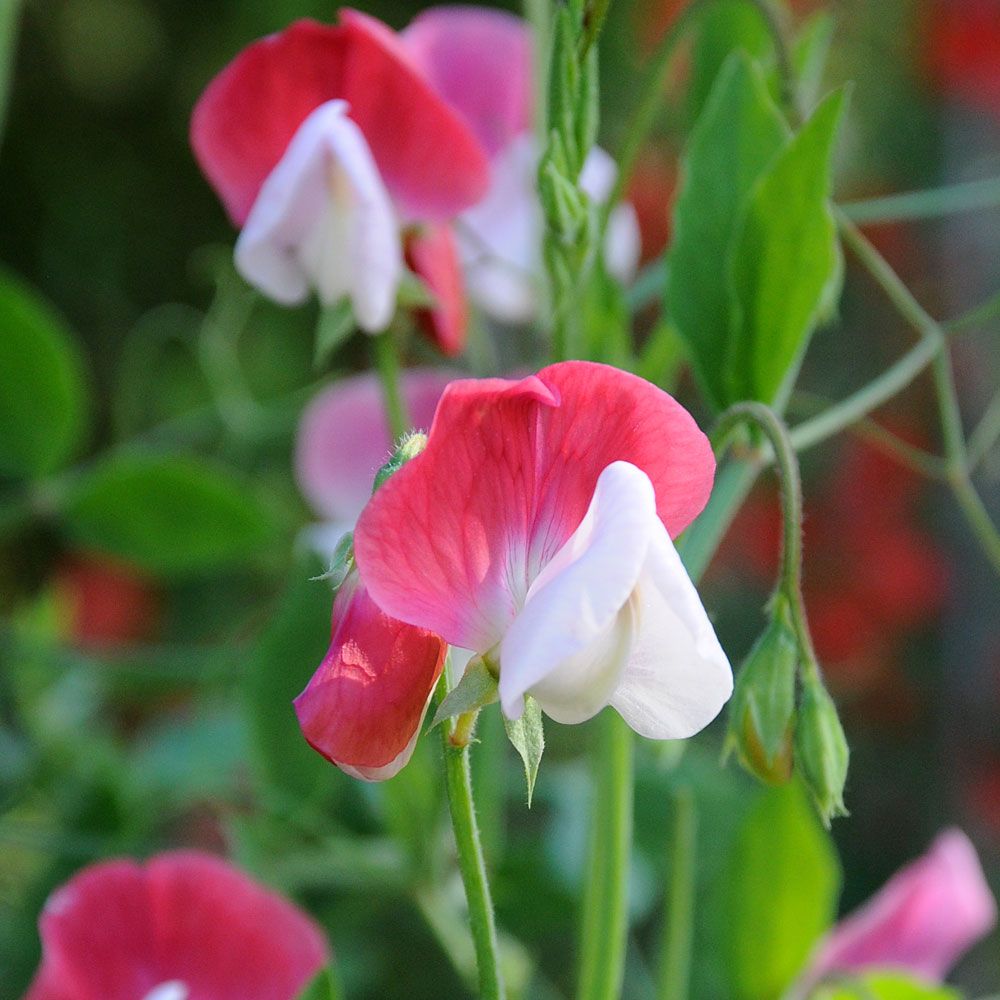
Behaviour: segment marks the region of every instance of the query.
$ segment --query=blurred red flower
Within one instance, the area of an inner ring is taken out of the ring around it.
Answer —
[[[80,647],[92,649],[138,642],[150,638],[156,630],[160,615],[160,594],[154,582],[137,568],[125,562],[94,553],[78,552],[67,557],[55,571],[53,589],[62,620],[64,639]]]
[[[924,32],[926,69],[934,85],[945,93],[991,115],[1000,115],[1000,0],[930,0],[926,13],[926,24]]]

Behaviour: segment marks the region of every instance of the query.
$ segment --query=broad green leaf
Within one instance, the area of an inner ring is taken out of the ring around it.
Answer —
[[[722,939],[733,1000],[775,1000],[800,972],[817,939],[831,926],[841,877],[833,843],[819,823],[799,783],[794,783],[762,793],[735,839],[722,889],[726,925]]]
[[[82,436],[86,413],[85,381],[81,356],[71,334],[60,317],[39,296],[10,274],[0,270],[0,473],[23,477],[41,476],[55,471],[71,457]]]
[[[331,766],[309,747],[299,728],[291,701],[303,690],[323,658],[329,642],[332,596],[328,586],[310,579],[315,570],[314,562],[302,559],[293,566],[286,589],[263,634],[256,643],[248,664],[244,685],[254,772],[263,791],[272,798],[309,800],[324,783],[332,780]]]
[[[323,969],[298,996],[295,1000],[341,1000],[343,995],[332,969]]]
[[[431,727],[436,726],[445,719],[480,709],[499,700],[497,680],[489,670],[481,657],[475,657],[468,665],[461,679],[442,701],[433,718]]]
[[[842,266],[835,222],[830,208],[831,158],[846,96],[842,89],[826,98],[811,118],[762,175],[752,193],[728,258],[733,296],[731,348],[727,355],[727,399],[757,399],[782,409],[810,337],[822,315],[828,312],[839,288]]]
[[[692,78],[688,93],[690,120],[695,121],[702,111],[724,64],[734,52],[741,51],[760,62],[772,57],[773,49],[770,33],[758,10],[744,0],[717,0],[704,8],[699,17],[696,40],[692,59],[693,65]]]
[[[810,1000],[961,1000],[961,994],[945,986],[924,983],[902,975],[878,973],[863,977],[855,982],[842,981],[835,984],[821,986],[810,996]]]
[[[344,298],[333,304],[322,308],[320,312],[316,332],[314,359],[314,367],[319,370],[325,368],[338,348],[349,338],[356,328],[356,324],[352,305],[349,299]]]
[[[0,141],[2,137],[11,80],[12,80],[17,43],[18,29],[21,10],[21,0],[6,0],[0,6]]]
[[[190,457],[131,452],[113,455],[78,479],[65,501],[66,528],[77,542],[125,558],[152,572],[170,576],[206,571],[253,557],[272,538],[273,526],[270,516],[241,479],[227,469]]]
[[[724,265],[737,229],[741,211],[758,177],[787,141],[787,129],[765,86],[761,70],[739,52],[728,59],[693,132],[682,163],[682,183],[673,218],[673,243],[669,255],[665,302],[668,315],[688,349],[696,375],[709,401],[720,410],[731,400],[724,378],[724,363],[728,353],[731,319]]]
[[[519,720],[512,721],[504,717],[505,726],[508,738],[521,758],[524,765],[527,787],[527,800],[530,807],[538,769],[544,749],[544,734],[541,709],[536,700],[526,694],[524,701],[524,710]]]

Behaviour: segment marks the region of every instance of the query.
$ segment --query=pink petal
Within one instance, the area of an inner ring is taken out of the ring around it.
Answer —
[[[515,137],[531,129],[534,111],[532,45],[528,26],[520,19],[504,12],[469,6],[443,6],[430,9],[417,16],[402,33],[403,41],[434,87],[467,121],[492,158]]]
[[[390,777],[409,757],[431,694],[443,668],[447,647],[437,635],[387,617],[372,601],[356,572],[343,584],[334,603],[331,645],[326,657],[295,704],[300,725],[308,742],[329,761],[369,780]]]
[[[318,394],[305,408],[298,430],[295,451],[295,473],[300,490],[317,514],[328,519],[353,524],[370,498],[375,474],[388,458],[392,448],[392,438],[386,417],[381,387],[376,374],[367,373],[339,380]],[[439,398],[454,375],[442,370],[412,369],[402,373],[401,387],[413,428],[429,430]]]
[[[310,113],[325,102],[339,98],[348,101],[351,116],[363,132],[388,189],[404,212],[415,217],[443,220],[475,202],[484,192],[489,175],[484,151],[460,118],[430,87],[393,33],[378,21],[353,11],[343,10],[340,26],[325,26],[306,19],[250,45],[212,80],[194,108],[190,137],[197,161],[237,225],[243,224],[266,177],[277,164],[299,126]]]
[[[159,855],[143,867],[131,861],[106,862],[83,870],[50,898],[40,921],[44,963],[29,996],[34,1000],[140,1000],[161,984],[175,981],[186,985],[192,998],[203,1000],[290,1000],[327,961],[328,949],[320,928],[293,906],[219,859],[190,851]]]
[[[502,636],[523,602],[533,580],[583,520],[601,472],[616,460],[628,461],[646,473],[654,486],[658,516],[674,537],[702,510],[711,489],[715,464],[710,445],[689,414],[667,394],[640,378],[604,365],[574,361],[555,365],[519,382],[494,379],[453,382],[437,408],[426,450],[397,473],[376,494],[360,518],[355,537],[355,555],[373,598],[388,614],[435,632],[452,644],[479,651],[490,649]]]
[[[192,852],[176,852],[155,857],[146,868],[152,907],[157,923],[157,938],[165,980],[176,979],[190,985],[191,996],[225,1000],[252,996],[261,1000],[286,1000],[295,996],[328,960],[328,947],[323,934],[313,921],[278,895],[259,886],[244,874],[216,857]]]
[[[812,982],[831,972],[852,972],[874,967],[898,968],[940,982],[962,954],[996,925],[997,906],[984,877],[975,849],[964,833],[954,827],[939,835],[927,853],[895,874],[872,899],[839,923],[822,944],[808,974]]]
[[[447,356],[460,354],[465,345],[468,325],[468,310],[461,267],[452,228],[444,225],[421,227],[406,243],[406,259],[413,271],[422,278],[436,299],[435,307],[418,313],[418,318],[434,344]]]

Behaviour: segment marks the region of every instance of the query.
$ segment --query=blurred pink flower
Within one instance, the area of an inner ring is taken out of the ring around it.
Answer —
[[[365,373],[339,380],[316,395],[304,410],[297,433],[295,448],[295,475],[300,490],[314,511],[328,522],[321,529],[323,551],[331,551],[339,537],[351,528],[371,496],[374,476],[390,456],[393,441],[386,416],[380,384],[375,373]],[[413,427],[425,430],[430,428],[436,406],[446,386],[454,376],[441,369],[409,369],[401,376],[401,389]]]
[[[456,230],[469,296],[487,313],[502,322],[528,323],[537,313],[543,219],[537,188],[539,146],[533,131],[535,93],[532,38],[527,23],[509,13],[470,6],[448,5],[425,10],[401,33],[404,44],[431,84],[467,123],[491,158],[491,179],[487,193],[459,217]],[[640,235],[633,206],[624,203],[615,207],[609,220],[605,250],[608,271],[625,281],[634,274],[640,251]],[[606,152],[594,146],[581,173],[580,186],[599,204],[609,198],[617,175],[614,162]]]
[[[519,381],[489,379],[452,382],[441,398],[426,448],[380,487],[361,515],[355,534],[355,557],[370,595],[387,614],[436,634],[457,647],[488,655],[498,668],[501,706],[508,718],[518,719],[527,693],[557,722],[582,722],[610,703],[638,733],[658,739],[687,737],[709,723],[732,691],[731,668],[671,541],[702,509],[711,489],[715,465],[710,445],[689,414],[666,393],[634,375],[594,363],[565,361]],[[377,683],[388,684],[388,670],[379,670]]]
[[[947,94],[975,109],[994,116],[1000,115],[1000,0],[928,0],[926,24],[923,36],[926,42],[926,63],[933,82]]]
[[[142,865],[126,860],[99,863],[82,870],[50,897],[39,920],[43,952],[41,965],[25,1000],[248,1000],[292,1000],[328,960],[328,947],[320,929],[308,916],[218,858],[192,851],[161,854]]]
[[[941,981],[962,954],[995,926],[998,908],[987,884],[975,850],[966,835],[954,827],[939,835],[926,854],[897,872],[874,897],[839,923],[821,944],[807,974],[812,983],[833,972],[855,972],[876,968],[899,969],[932,981]]]
[[[303,20],[246,48],[209,85],[194,108],[190,139],[199,164],[241,232],[236,247],[236,267],[247,280],[277,302],[295,305],[315,290],[325,305],[349,297],[359,325],[371,333],[385,328],[393,316],[403,267],[399,215],[406,222],[443,222],[478,200],[486,190],[488,165],[484,151],[464,122],[431,88],[392,31],[377,20],[345,8],[336,27]]]

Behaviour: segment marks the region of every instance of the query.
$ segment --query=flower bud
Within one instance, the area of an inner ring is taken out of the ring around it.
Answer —
[[[843,800],[843,791],[848,771],[849,747],[834,703],[818,676],[814,674],[804,678],[795,738],[795,764],[812,794],[825,825],[829,826],[832,817],[848,815]]]
[[[776,608],[773,618],[752,649],[737,677],[729,715],[729,730],[726,741],[726,752],[736,751],[740,763],[749,772],[768,784],[781,784],[789,780],[792,770],[792,735],[794,724],[795,681],[798,649],[794,634],[787,622],[782,605]]]
[[[373,494],[392,475],[396,472],[405,464],[423,451],[427,443],[427,435],[420,432],[410,432],[400,439],[388,461],[382,466],[376,474],[373,485]]]

